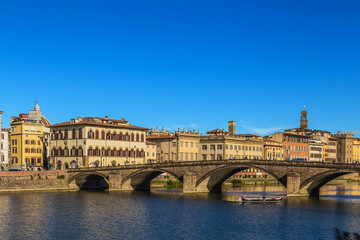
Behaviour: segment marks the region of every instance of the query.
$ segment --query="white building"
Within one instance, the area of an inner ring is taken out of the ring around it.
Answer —
[[[6,169],[9,163],[9,129],[3,129],[2,126],[1,116],[3,112],[4,111],[0,111],[0,162],[1,170]]]
[[[324,144],[319,140],[310,140],[309,143],[309,161],[322,162],[323,160],[323,148]]]

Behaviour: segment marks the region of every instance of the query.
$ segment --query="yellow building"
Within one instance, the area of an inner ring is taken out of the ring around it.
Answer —
[[[43,123],[38,120],[30,119],[27,114],[20,114],[19,117],[12,117],[11,120],[10,146],[10,157],[11,159],[10,164],[12,168],[40,167],[43,167]]]
[[[283,144],[280,142],[275,141],[267,138],[268,139],[264,139],[264,154],[263,159],[268,160],[282,160],[284,159],[283,148]]]
[[[356,138],[354,139],[353,148],[353,163],[360,163],[360,138]]]
[[[147,140],[151,142],[156,143],[156,162],[162,162],[185,161],[196,161],[200,159],[198,157],[199,153],[199,149],[200,133],[193,130],[188,129],[187,132],[184,128],[182,132],[179,128],[175,133],[172,133],[163,129],[161,130],[155,129],[156,130],[151,129],[151,130],[148,134]]]

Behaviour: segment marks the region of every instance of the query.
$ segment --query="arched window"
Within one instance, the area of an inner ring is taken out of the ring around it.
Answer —
[[[65,147],[64,151],[64,155],[67,156],[69,155],[69,151],[67,147]]]
[[[144,142],[144,134],[141,134],[141,142]]]
[[[129,152],[128,149],[125,149],[124,154],[125,157],[128,157],[129,156]]]
[[[112,140],[116,140],[116,132],[114,131],[112,136]]]
[[[71,156],[75,156],[76,154],[76,149],[74,146],[71,150]]]
[[[101,134],[101,138],[104,139],[105,139],[105,131],[102,131]]]
[[[99,132],[100,131],[96,130],[95,135],[95,139],[99,139]]]
[[[63,135],[61,130],[59,130],[59,139],[63,139]]]
[[[37,143],[39,145],[41,145],[40,140],[38,140]]]
[[[131,137],[131,141],[134,141],[134,134],[132,132]]]
[[[61,147],[60,146],[58,152],[59,150],[59,156],[63,156],[63,151]]]
[[[145,151],[143,150],[141,150],[141,157],[145,157]]]
[[[101,155],[100,154],[100,152],[97,146],[94,151],[94,155],[97,156]]]
[[[118,140],[123,140],[122,137],[123,139],[123,135],[121,131],[118,136]]]
[[[36,153],[35,148],[31,148],[31,153]]]
[[[37,153],[41,153],[41,148],[37,148]]]
[[[106,135],[106,139],[109,140],[111,139],[111,133],[109,131]]]
[[[25,149],[25,153],[30,153],[30,148],[26,147]]]
[[[94,136],[93,131],[91,130],[89,130],[88,134],[88,138],[92,139]]]
[[[109,156],[113,156],[111,153],[111,149],[109,148],[108,147],[106,155]]]
[[[130,153],[130,157],[134,157],[134,153],[135,153],[133,149],[131,149]]]
[[[118,152],[118,156],[123,156],[123,152],[121,147]]]
[[[64,134],[64,139],[67,139],[68,137],[68,130],[66,128]]]
[[[88,150],[88,155],[91,156],[93,155],[93,150],[91,146]]]
[[[106,156],[106,153],[105,148],[102,148],[101,150],[101,154],[102,156]]]
[[[35,140],[31,140],[31,145],[36,145],[36,141]]]
[[[115,147],[114,147],[111,153],[111,156],[117,156],[118,155]]]
[[[128,141],[129,141],[129,136],[127,132],[125,135],[125,139],[123,140]]]
[[[79,139],[82,139],[82,129],[79,129],[78,131],[79,135]]]
[[[136,134],[136,141],[139,142],[139,134]]]
[[[136,157],[139,157],[139,151],[140,150],[136,149]]]
[[[76,130],[74,129],[72,129],[72,139],[75,139],[76,137]]]
[[[83,155],[83,151],[82,147],[79,147],[78,152],[78,154],[76,155],[82,156]]]

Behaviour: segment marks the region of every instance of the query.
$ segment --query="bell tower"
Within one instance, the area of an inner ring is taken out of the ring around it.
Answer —
[[[308,126],[307,111],[305,110],[305,106],[304,104],[304,108],[301,112],[300,128],[302,131],[307,130]]]

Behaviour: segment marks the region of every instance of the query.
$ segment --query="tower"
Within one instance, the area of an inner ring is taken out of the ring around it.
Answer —
[[[234,121],[229,121],[228,123],[229,131],[229,135],[231,136],[235,136],[236,132],[236,122]]]
[[[305,109],[305,105],[304,108],[301,112],[300,128],[302,131],[307,130],[308,126],[307,111]]]

